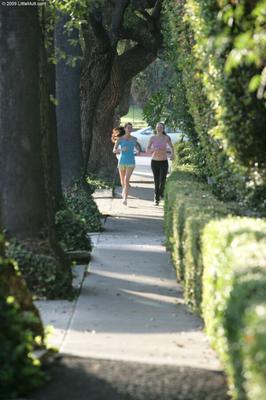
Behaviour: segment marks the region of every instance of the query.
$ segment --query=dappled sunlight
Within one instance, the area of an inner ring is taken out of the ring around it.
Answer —
[[[156,252],[160,253],[166,251],[164,246],[161,244],[151,244],[147,243],[143,244],[138,244],[134,243],[134,244],[123,243],[121,239],[121,241],[119,244],[112,244],[110,243],[109,245],[105,243],[101,245],[101,241],[99,244],[99,248],[104,249],[106,249],[111,248],[115,250],[116,249],[120,251],[149,252]]]
[[[142,215],[131,214],[131,215],[127,213],[127,215],[115,216],[113,217],[117,219],[118,219],[122,221],[131,221],[129,220],[141,222],[147,220],[151,221],[152,220],[158,220],[163,221],[163,217],[160,215],[154,215],[151,211],[150,215],[149,213],[145,213],[145,217]],[[130,208],[130,204],[128,207]]]
[[[117,188],[116,195],[105,207],[107,218],[104,225],[104,232],[98,236],[91,257],[90,267],[82,285],[82,292],[77,302],[66,337],[61,348],[61,352],[86,357],[105,358],[117,360],[141,361],[146,363],[202,366],[208,368],[219,367],[209,347],[206,337],[203,332],[203,323],[200,317],[194,315],[184,303],[182,287],[176,282],[176,276],[171,264],[169,253],[164,246],[163,215],[163,207],[153,207],[153,181],[146,181],[150,173],[145,174],[149,160],[145,160],[140,169],[139,165],[131,183],[127,208],[121,204],[121,188]]]
[[[177,300],[176,297],[153,293],[141,292],[134,291],[125,289],[123,292],[139,297],[143,299],[149,299],[160,302],[161,303],[166,303],[177,304]],[[148,304],[154,306],[154,302],[149,302]],[[143,303],[144,301],[146,305],[147,303],[146,300],[143,300]],[[158,306],[160,306],[159,303]]]
[[[129,274],[118,272],[102,271],[98,271],[91,274],[104,278],[114,279],[119,280],[120,284],[119,288],[121,288],[121,281],[125,284],[135,283],[140,292],[142,285],[146,288],[149,286],[154,291],[159,291],[159,289],[161,294],[162,293],[161,289],[165,288],[173,291],[173,296],[175,297],[179,295],[182,287],[178,287],[175,281],[168,279],[163,279],[159,277],[156,281],[153,275],[150,276],[142,274],[134,273]],[[123,291],[123,286],[122,289]]]
[[[213,356],[213,351],[209,349],[208,343],[206,337],[197,330],[189,332],[180,332],[178,336],[176,333],[164,334],[160,334],[153,332],[132,333],[126,332],[121,334],[109,332],[99,332],[93,328],[90,332],[89,328],[88,330],[83,332],[70,330],[71,336],[71,348],[64,345],[60,351],[84,358],[89,357],[98,359],[121,360],[133,362],[144,362],[145,364],[187,366],[197,368],[204,368],[207,370],[220,370],[220,365],[218,361],[209,363],[210,356]],[[170,352],[166,344],[165,348],[162,347],[162,343],[167,343],[168,340],[172,342],[172,348]],[[86,337],[89,344],[85,348],[80,344]],[[147,327],[152,325],[153,321],[147,321]],[[203,352],[206,357],[201,357]]]

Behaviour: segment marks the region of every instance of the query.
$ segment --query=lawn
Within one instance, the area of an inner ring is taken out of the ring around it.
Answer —
[[[139,129],[145,127],[147,127],[147,123],[143,118],[142,109],[136,106],[130,106],[130,108],[128,114],[122,117],[121,120],[121,125],[123,125],[128,122],[130,122],[133,124],[133,128],[135,129]]]

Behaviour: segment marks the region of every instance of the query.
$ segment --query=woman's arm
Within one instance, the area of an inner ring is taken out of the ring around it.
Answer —
[[[113,149],[113,153],[115,154],[119,154],[119,148],[118,150],[119,142],[119,138],[118,138],[115,143]]]
[[[153,135],[149,140],[146,150],[146,152],[150,151],[152,146],[153,139]]]
[[[137,138],[133,136],[134,142],[135,140],[134,147],[136,151],[136,155],[139,155],[140,153],[140,152],[137,147]]]
[[[171,160],[174,160],[175,155],[174,151],[174,147],[172,143],[171,139],[168,135],[168,144],[171,150]]]

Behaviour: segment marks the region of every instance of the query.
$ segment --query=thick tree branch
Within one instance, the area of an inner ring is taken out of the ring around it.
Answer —
[[[153,19],[151,15],[145,10],[139,10],[139,13],[144,17],[147,22],[152,23],[153,21]]]
[[[123,39],[130,40],[131,40],[143,45],[144,47],[145,43],[148,45],[140,31],[134,29],[128,28],[122,28],[120,31],[120,39],[125,40]]]
[[[152,13],[153,18],[159,19],[158,18],[160,17],[162,8],[163,0],[157,0]]]
[[[152,23],[147,22],[147,21],[140,18],[139,17],[137,25],[136,23],[133,27],[121,27],[119,34],[121,40],[122,39],[132,40],[134,41],[141,45],[142,47],[151,48],[152,51],[154,51],[154,47],[158,48],[156,47],[160,44],[158,42],[157,44],[157,39],[155,34],[156,30],[156,26]]]
[[[153,51],[157,51],[158,48],[162,46],[162,38],[160,32],[160,18],[162,6],[162,0],[157,0],[152,2],[154,8],[151,16],[145,9],[138,10],[144,18],[141,18],[141,16],[137,17],[138,22],[134,26],[126,27],[122,26],[120,30],[120,39],[132,40],[136,42],[142,46],[142,47],[149,48]]]
[[[132,7],[139,10],[150,9],[154,7],[156,3],[156,0],[131,0]]]
[[[108,34],[104,28],[103,23],[102,10],[98,7],[94,7],[89,13],[89,20],[91,27],[96,39],[98,44],[102,49],[106,49],[110,47],[110,42]]]
[[[123,20],[124,14],[126,9],[129,4],[130,0],[119,0],[121,1],[116,0],[115,7],[112,16],[112,21],[110,34],[111,42],[115,44],[117,43],[118,38],[118,34],[123,22]]]
[[[118,63],[121,67],[121,68],[125,83],[136,75],[143,70],[155,60],[157,56],[157,50],[155,47],[153,50],[150,48],[144,47],[138,44],[137,45],[123,53],[122,55],[118,56]]]

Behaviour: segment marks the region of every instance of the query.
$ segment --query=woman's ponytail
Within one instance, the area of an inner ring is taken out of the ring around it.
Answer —
[[[111,139],[112,143],[115,143],[119,137],[123,136],[124,134],[125,136],[125,130],[124,128],[120,126],[121,127],[117,127],[113,129]]]

